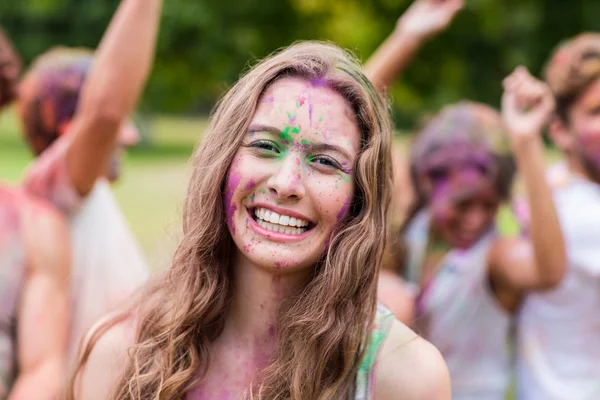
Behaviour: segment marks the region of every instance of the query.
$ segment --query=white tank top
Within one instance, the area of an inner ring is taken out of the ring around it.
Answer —
[[[565,277],[560,285],[553,290],[531,294],[526,298],[519,319],[517,370],[517,391],[519,400],[600,400],[600,186],[572,176],[563,185],[555,185],[554,198],[566,243],[569,263]]]
[[[71,218],[72,273],[70,286],[73,310],[72,329],[69,352],[71,360],[76,356],[80,341],[92,324],[113,308],[123,302],[138,288],[143,284],[148,276],[148,271],[142,254],[120,210],[107,181],[99,179],[93,190],[85,200],[79,212]]]
[[[452,385],[452,399],[457,400],[504,400],[510,376],[510,354],[508,341],[511,330],[511,317],[499,304],[489,287],[487,269],[487,260],[489,249],[496,236],[495,231],[487,234],[468,250],[453,249],[441,261],[434,276],[421,291],[417,303],[417,315],[416,326],[419,334],[436,346],[443,356],[449,369]],[[421,285],[421,268],[424,261],[428,237],[430,218],[424,210],[414,218],[405,233],[405,242],[407,246],[409,259],[407,280]]]

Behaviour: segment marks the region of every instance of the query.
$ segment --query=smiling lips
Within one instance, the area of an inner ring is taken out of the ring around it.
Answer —
[[[254,210],[254,214],[257,224],[266,230],[292,235],[300,235],[308,230],[309,222],[298,218],[282,215],[264,208],[259,207]]]

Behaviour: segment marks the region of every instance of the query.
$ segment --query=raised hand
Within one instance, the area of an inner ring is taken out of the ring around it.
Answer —
[[[548,122],[555,107],[555,103],[554,98],[548,86],[531,75],[525,67],[520,66],[510,75],[503,81],[504,93],[502,99],[502,115],[513,138],[527,138],[540,135],[543,127]]]
[[[416,0],[409,8],[398,20],[398,28],[407,34],[424,39],[428,38],[446,29],[454,17],[464,6],[464,0]]]

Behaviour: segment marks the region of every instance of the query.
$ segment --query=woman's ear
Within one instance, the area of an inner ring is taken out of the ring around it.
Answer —
[[[548,128],[549,136],[554,145],[555,145],[562,151],[567,153],[571,151],[573,147],[574,143],[574,136],[569,127],[567,123],[562,118],[558,116],[554,116],[550,122]]]

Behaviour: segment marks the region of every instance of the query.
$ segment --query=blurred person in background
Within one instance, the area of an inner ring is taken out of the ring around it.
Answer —
[[[600,247],[597,242],[600,237],[600,34],[584,33],[561,44],[554,52],[544,71],[544,77],[555,98],[557,106],[549,130],[552,140],[562,153],[562,161],[551,169],[548,178],[553,188],[554,198],[565,237],[568,259],[565,278],[556,289],[527,296],[519,318],[517,365],[517,398],[527,400],[588,400],[600,398]]]
[[[391,123],[385,102],[362,72],[358,61],[333,45],[305,41],[280,51],[257,64],[226,93],[214,111],[210,126],[193,158],[193,171],[184,208],[184,236],[167,275],[149,285],[136,304],[100,324],[87,337],[70,395],[80,399],[180,398],[195,399],[371,399],[450,400],[448,373],[439,353],[376,302],[376,284],[384,248],[381,232],[385,231],[392,187]]]
[[[67,372],[66,355],[69,327],[69,302],[68,290],[70,258],[68,228],[63,216],[48,205],[39,200],[31,198],[17,190],[0,183],[0,399],[57,399],[62,390]],[[0,109],[13,99],[20,68],[20,61],[5,35],[0,30]]]
[[[464,5],[464,0],[416,0],[398,20],[394,31],[376,50],[363,67],[365,74],[380,92],[386,93],[393,83],[410,63],[424,44],[446,29]],[[411,323],[414,317],[414,289],[394,273],[394,264],[397,260],[401,245],[398,236],[394,234],[389,236],[385,254],[383,267],[380,273],[382,277],[379,281],[379,291],[386,300],[386,305],[402,322]],[[401,150],[393,148],[394,186],[391,214],[391,232],[395,232],[401,225],[414,198],[409,176],[409,169]]]
[[[446,107],[416,137],[411,153],[411,174],[417,199],[402,230],[404,257],[398,271],[409,282],[418,287],[414,325],[422,335],[439,349],[448,365],[452,382],[453,400],[503,400],[507,392],[511,373],[509,341],[512,321],[525,295],[549,290],[560,283],[565,270],[566,256],[561,229],[548,186],[544,178],[544,152],[542,130],[554,109],[554,99],[547,86],[534,78],[523,68],[519,68],[505,80],[501,114],[484,104],[465,102]],[[499,206],[510,199],[516,161],[532,212],[530,237],[509,237],[502,235],[496,223]]]
[[[124,146],[135,143],[138,135],[129,119],[137,104],[152,66],[161,9],[161,0],[123,0],[120,5],[95,55],[83,50],[58,48],[42,55],[36,60],[21,82],[17,102],[17,109],[28,144],[37,157],[24,179],[23,187],[31,195],[48,200],[69,217],[72,254],[71,292],[73,312],[72,329],[69,346],[69,361],[74,358],[81,338],[89,327],[111,308],[125,299],[146,280],[148,272],[140,250],[113,196],[109,184],[119,177],[120,154]]]

